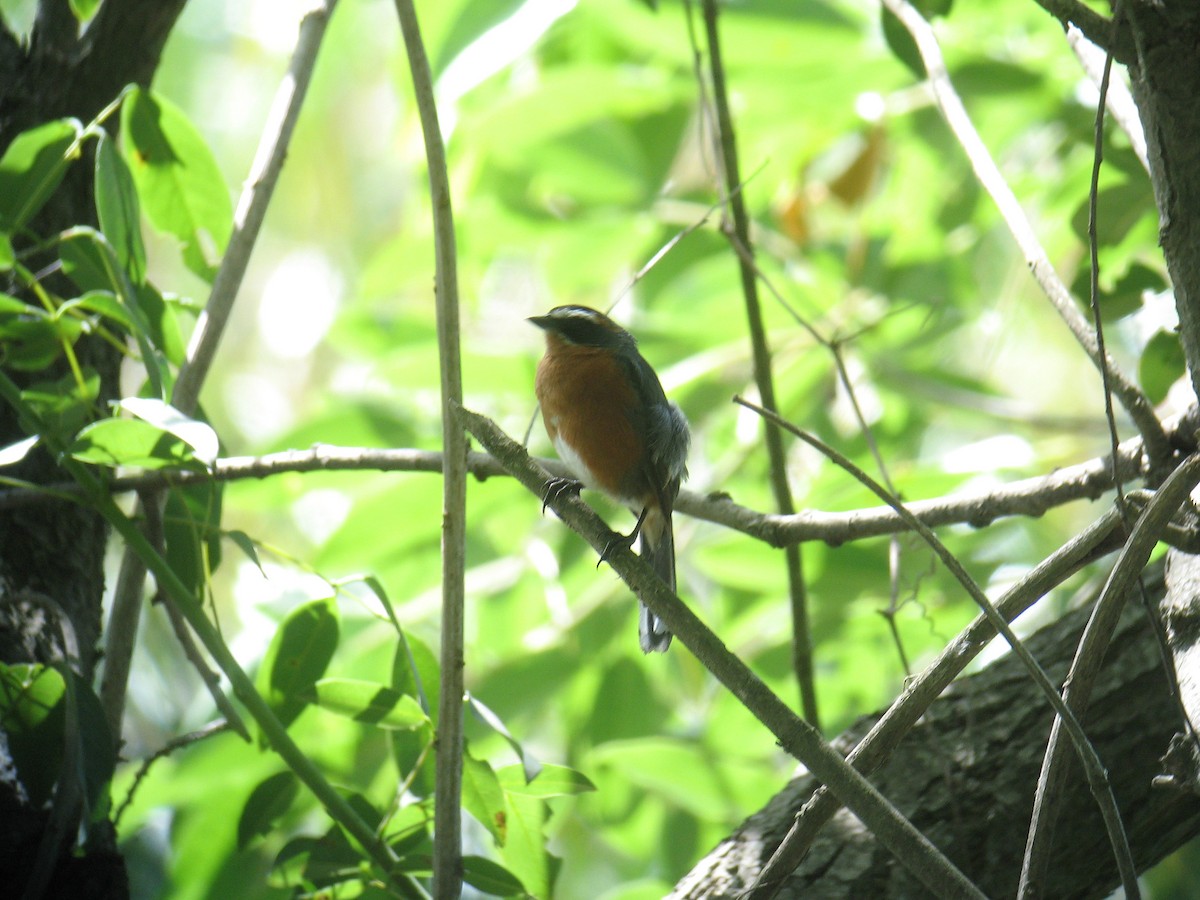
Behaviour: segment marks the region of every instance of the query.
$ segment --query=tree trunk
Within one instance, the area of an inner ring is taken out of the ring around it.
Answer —
[[[1008,654],[982,672],[957,682],[933,706],[871,781],[989,896],[1012,896],[1017,887],[1035,787],[1052,718],[1050,709],[1016,658]],[[1132,602],[1125,612],[1083,725],[1108,771],[1139,871],[1148,868],[1200,831],[1200,801],[1193,794],[1151,785],[1162,770],[1160,759],[1180,726],[1179,708],[1170,693],[1157,640],[1144,608]],[[929,895],[850,813],[842,808],[822,832],[800,868],[787,879],[778,896],[803,898],[916,897]],[[674,888],[673,898],[733,897],[749,888],[818,784],[806,774],[799,776],[710,853]],[[1111,849],[1096,806],[1076,762],[1072,767],[1055,838],[1053,863],[1043,895],[1058,898],[1104,897],[1119,884]],[[1089,610],[1075,611],[1033,636],[1027,644],[1057,684],[1065,677]],[[834,742],[847,753],[879,716],[864,717]]]
[[[73,117],[88,123],[130,82],[149,85],[164,44],[185,0],[105,0],[83,37],[66,0],[41,0],[28,48],[0,26],[0,154],[22,130],[56,118]],[[58,627],[47,607],[23,599],[40,596],[65,614],[79,650],[74,666],[85,682],[93,678],[100,632],[106,529],[100,516],[82,507],[57,501],[0,515],[0,662],[50,662],[62,653]],[[49,813],[30,808],[9,779],[0,779],[0,883],[17,896],[28,880],[41,846],[55,865],[45,889],[45,897],[112,898],[129,896],[124,866],[112,840],[103,839],[104,828],[95,829],[86,855],[71,855],[76,830],[70,819],[53,827]],[[96,224],[90,159],[74,163],[61,187],[30,227],[33,233],[46,238],[73,224]],[[77,348],[81,363],[93,366],[102,378],[101,400],[116,397],[119,355],[100,341],[84,339]],[[48,454],[37,450],[4,474],[41,484],[66,478]],[[25,437],[8,404],[0,404],[0,447]],[[56,262],[56,252],[22,260],[36,272]],[[29,381],[53,380],[64,372],[50,370],[34,373]],[[48,275],[45,282],[52,290],[69,290],[60,276]]]

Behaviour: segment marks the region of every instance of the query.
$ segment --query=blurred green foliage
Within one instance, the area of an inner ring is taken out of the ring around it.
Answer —
[[[878,472],[830,352],[800,320],[837,346],[890,477],[906,499],[930,497],[1036,474],[1108,451],[1099,379],[1038,293],[1002,224],[913,72],[908,47],[874,11],[848,0],[750,1],[724,6],[720,26],[759,265],[785,302],[765,303],[780,411]],[[459,241],[466,403],[523,436],[534,413],[532,383],[541,337],[523,318],[568,301],[616,309],[693,423],[692,491],[725,491],[747,507],[772,510],[759,424],[728,398],[751,389],[751,359],[734,256],[719,232],[713,146],[681,3],[610,0],[563,2],[448,0],[418,9],[446,130]],[[497,894],[623,898],[660,896],[719,839],[782,786],[792,767],[769,735],[680,647],[650,659],[637,652],[634,599],[586,547],[516,484],[497,478],[469,486],[467,689],[493,713],[469,716],[466,784],[468,883]],[[430,214],[421,140],[391,4],[341,3],[231,326],[203,400],[226,454],[253,454],[317,444],[438,449],[440,437]],[[306,473],[172,493],[167,547],[173,567],[213,603],[225,637],[301,747],[417,874],[428,864],[440,563],[440,483],[431,474]],[[244,179],[296,22],[278,3],[191,3],[169,44],[153,92],[133,91],[95,140],[101,229],[62,236],[62,262],[81,294],[33,307],[0,295],[4,366],[35,372],[71,350],[84,328],[137,335],[141,369],[130,392],[165,398],[190,324],[230,232],[231,191]],[[280,897],[357,878],[361,857],[273,755],[226,732],[175,752],[139,774],[139,760],[215,713],[154,606],[143,624],[114,795],[117,804],[136,786],[119,826],[137,897]],[[1033,3],[938,5],[952,78],[1060,272],[1086,294],[1086,189],[1091,163],[1091,96],[1056,23]],[[903,537],[891,576],[887,540],[805,548],[822,722],[831,734],[895,696],[905,675],[896,639],[915,667],[938,651],[975,612],[917,542]],[[1182,370],[1169,312],[1147,294],[1165,286],[1150,189],[1122,134],[1112,131],[1100,196],[1102,285],[1111,351],[1162,400]],[[682,517],[677,526],[680,594],[784,698],[796,697],[782,554],[741,534]],[[94,376],[82,367],[56,388],[25,391],[23,403],[85,462],[146,466],[196,462],[178,430],[95,410]],[[80,123],[56,121],[18,138],[0,163],[0,267],[25,281],[10,247],[78,150]],[[1080,503],[1035,520],[946,529],[946,540],[984,586],[1005,584],[1075,532],[1094,512]],[[843,511],[876,503],[864,488],[798,445],[789,472],[800,507]],[[632,276],[680,231],[703,221],[638,281]],[[1084,572],[1033,615],[1054,615]],[[617,530],[632,518],[596,500]],[[551,453],[538,423],[530,446]]]

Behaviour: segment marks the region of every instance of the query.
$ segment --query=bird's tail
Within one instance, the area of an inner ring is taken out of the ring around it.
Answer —
[[[672,524],[670,514],[664,517],[660,528],[645,527],[652,524],[647,520],[641,531],[640,552],[673,593],[676,589],[675,558]],[[642,604],[639,611],[639,635],[641,648],[644,653],[668,651],[673,635],[655,614]]]

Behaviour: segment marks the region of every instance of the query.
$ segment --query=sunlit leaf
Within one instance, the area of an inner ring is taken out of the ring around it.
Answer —
[[[309,703],[308,697],[317,681],[323,676],[337,646],[339,635],[339,617],[335,601],[331,598],[311,601],[298,607],[287,616],[273,636],[258,676],[258,687],[284,725],[290,724]]]
[[[218,166],[206,142],[181,110],[158,95],[137,88],[123,102],[121,121],[123,148],[142,206],[155,227],[181,240],[185,264],[196,274],[211,281],[220,257],[223,253],[232,227],[232,205]]]
[[[62,759],[64,708],[61,702],[66,688],[61,674],[55,669],[38,665],[0,665],[0,727],[6,735],[9,753],[31,801],[39,806],[50,798],[59,773]]]
[[[498,777],[506,793],[545,798],[578,794],[597,790],[592,781],[583,773],[567,767],[553,764],[543,764],[539,774],[531,781],[526,782],[523,766],[507,766],[497,772]]]
[[[69,4],[72,12],[76,18],[81,23],[86,22],[94,16],[100,4],[101,0],[69,0]]]
[[[208,424],[186,416],[168,403],[154,398],[128,397],[119,401],[119,406],[144,421],[178,438],[189,446],[198,460],[211,465],[219,455],[219,440],[214,430]]]
[[[309,701],[322,708],[359,722],[387,729],[413,729],[430,721],[414,698],[383,685],[368,681],[338,678],[320,679],[304,695]]]
[[[472,695],[468,693],[467,700],[468,706],[477,717],[504,738],[521,760],[526,781],[533,781],[538,775],[542,768],[542,763],[519,742],[510,732],[496,713]]]
[[[1148,341],[1139,362],[1139,380],[1148,397],[1152,403],[1159,403],[1165,398],[1169,389],[1186,371],[1186,360],[1178,333],[1159,330]]]
[[[35,447],[40,440],[40,436],[34,435],[0,448],[0,467],[16,464],[26,457],[31,450]]]
[[[194,456],[193,449],[177,437],[140,419],[108,418],[91,424],[82,429],[68,448],[68,454],[81,461],[109,467],[126,466],[151,469],[170,467],[195,468],[201,465]]]
[[[96,151],[95,176],[95,195],[97,212],[101,228],[114,249],[121,264],[134,284],[142,283],[146,273],[146,257],[141,235],[140,209],[132,177],[126,163],[113,146],[113,141],[106,135],[101,135]]]
[[[76,119],[62,119],[43,124],[17,135],[8,146],[0,160],[0,230],[12,232],[25,225],[41,208],[57,188],[65,174],[69,163],[66,154],[82,133],[82,125]]]
[[[546,803],[538,798],[516,795],[511,795],[509,799],[506,823],[508,839],[501,851],[505,867],[519,878],[532,896],[543,897],[553,896],[553,885],[560,862],[547,851],[544,830],[547,817]]]
[[[485,761],[474,758],[468,750],[463,755],[462,801],[465,809],[490,832],[500,847],[507,841],[508,825],[508,815],[505,794],[492,767]]]

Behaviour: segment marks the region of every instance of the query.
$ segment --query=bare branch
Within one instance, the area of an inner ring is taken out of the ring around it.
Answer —
[[[1135,58],[1135,51],[1131,35],[1128,28],[1119,28],[1114,39],[1112,21],[1077,0],[1035,0],[1040,6],[1060,21],[1065,28],[1072,25],[1085,34],[1091,42],[1107,51],[1111,51],[1114,59],[1124,64],[1132,62]]]

